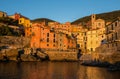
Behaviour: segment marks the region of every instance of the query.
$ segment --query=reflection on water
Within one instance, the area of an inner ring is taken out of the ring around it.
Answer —
[[[120,79],[120,72],[108,72],[106,69],[102,68],[92,67],[82,66],[77,62],[27,62],[17,63],[15,62],[3,63],[4,62],[0,63],[0,79]]]

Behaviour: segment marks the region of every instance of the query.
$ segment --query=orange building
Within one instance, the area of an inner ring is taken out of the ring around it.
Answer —
[[[67,50],[68,48],[68,39],[66,38],[66,34],[62,33],[63,32],[58,32],[57,35],[57,49],[62,50]]]
[[[49,26],[52,28],[53,28],[59,31],[60,32],[64,33],[65,34],[69,34],[70,35],[71,34],[71,30],[72,26],[70,22],[66,22],[65,24],[61,24],[57,22],[49,22],[48,25]]]
[[[32,27],[33,25],[32,30],[32,35],[31,42],[30,46],[33,48],[39,48],[40,46],[40,39],[38,38],[42,37],[40,35],[41,29],[39,25],[37,24],[33,24]]]
[[[71,37],[71,39],[68,39],[68,49],[76,49],[77,44],[76,39],[76,38]]]
[[[53,31],[52,33],[49,27],[45,27],[41,25],[43,24],[38,23],[34,23],[33,25],[32,23],[32,32],[31,45],[32,48],[37,48],[50,49],[55,49],[57,45],[56,44],[56,35]]]
[[[58,30],[53,29],[48,26],[46,26],[41,23],[33,23],[32,25],[32,29],[31,44],[31,48],[39,48],[46,49],[50,49],[54,50],[52,49],[57,50],[67,50],[72,48],[76,48],[76,42],[74,41],[77,41],[69,36],[68,38],[68,35],[58,31]]]

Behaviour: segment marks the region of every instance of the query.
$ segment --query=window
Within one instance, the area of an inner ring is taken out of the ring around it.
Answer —
[[[86,45],[85,48],[86,50]]]
[[[115,33],[116,38],[117,40],[117,33]]]
[[[86,40],[87,42],[87,38],[86,36]]]
[[[82,32],[81,35],[82,36],[83,36]]]
[[[47,42],[49,42],[49,38],[47,38]]]
[[[55,43],[55,39],[53,39],[54,44]]]
[[[117,47],[117,42],[116,45]]]
[[[108,34],[109,30],[108,32],[108,27],[106,27],[106,31]]]
[[[55,35],[54,33],[54,37],[55,39]]]
[[[93,48],[91,48],[91,51],[93,51]]]
[[[117,26],[117,22],[115,22],[115,26]]]
[[[46,45],[49,46],[49,44]]]
[[[107,36],[107,41],[109,41],[109,36]]]
[[[84,40],[85,42],[85,38],[84,36]]]
[[[101,26],[101,23],[98,23],[98,26]]]
[[[61,43],[60,46],[62,46]]]
[[[87,37],[84,37],[84,41],[87,41]]]
[[[113,27],[113,23],[111,26],[111,30],[115,29]]]
[[[5,17],[4,13],[3,12],[3,17]]]
[[[86,37],[86,32],[84,34]]]
[[[102,39],[104,37],[102,34]]]
[[[55,44],[53,44],[53,47],[55,47]]]
[[[114,35],[112,33],[112,37],[111,40],[115,39],[114,38]]]
[[[49,37],[49,33],[47,33],[47,37]]]
[[[20,24],[22,22],[20,19]]]

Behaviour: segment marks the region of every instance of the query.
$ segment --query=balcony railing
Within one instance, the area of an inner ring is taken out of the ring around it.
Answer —
[[[116,32],[115,30],[110,30],[105,33],[106,34],[109,35],[107,34],[112,34]]]
[[[114,33],[116,31],[114,30],[109,30],[110,33]]]
[[[120,42],[120,40],[118,38],[117,40],[113,40],[116,42]]]

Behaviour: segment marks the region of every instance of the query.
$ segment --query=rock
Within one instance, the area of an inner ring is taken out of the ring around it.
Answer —
[[[0,55],[0,60],[3,60],[3,56],[1,52]]]
[[[29,47],[30,40],[31,39],[26,37],[22,37],[8,36],[0,36],[0,46],[7,46],[11,48],[16,48]]]
[[[18,50],[16,49],[10,49],[6,51],[5,52],[6,56],[9,57],[13,57],[13,56],[17,57],[18,55]]]
[[[3,49],[0,54],[0,59],[1,61],[4,60],[2,61],[6,60],[10,60],[17,61],[17,59],[16,59],[18,55],[18,53],[17,49]]]
[[[43,59],[46,59],[47,55],[39,51],[37,52],[37,56]]]
[[[11,56],[7,58],[9,58],[9,60],[13,61],[17,61],[17,57],[15,56]]]
[[[36,57],[32,56],[33,55],[22,54],[21,56],[21,60],[24,61],[38,61]]]

